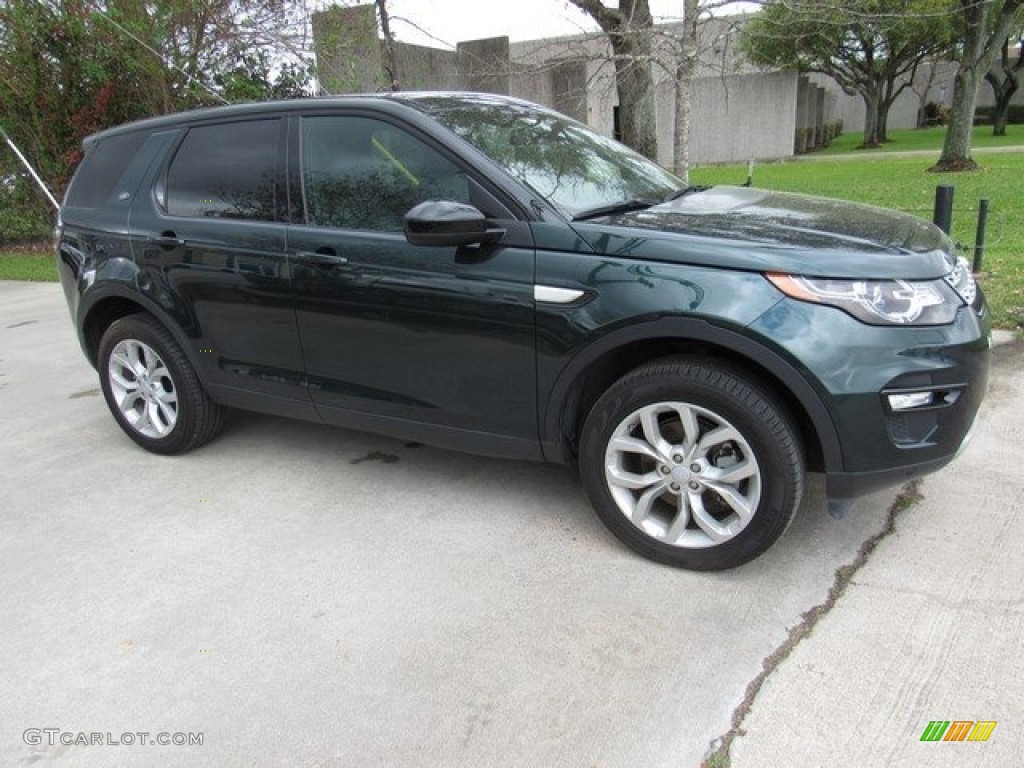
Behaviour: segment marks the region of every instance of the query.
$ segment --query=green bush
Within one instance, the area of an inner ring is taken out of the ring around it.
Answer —
[[[0,178],[0,246],[5,246],[36,242],[50,239],[53,224],[52,209],[39,191],[32,184],[31,180],[18,176]]]

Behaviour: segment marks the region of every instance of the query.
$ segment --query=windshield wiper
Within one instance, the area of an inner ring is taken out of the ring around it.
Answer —
[[[669,202],[683,197],[690,194],[705,191],[711,187],[707,186],[698,186],[692,185],[678,189],[666,196],[662,202]]]
[[[601,216],[646,209],[651,207],[662,201],[640,198],[634,198],[584,210],[572,216],[572,221],[581,221]]]

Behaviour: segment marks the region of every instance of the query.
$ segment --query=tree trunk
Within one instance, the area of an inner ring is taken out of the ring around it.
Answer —
[[[680,40],[675,83],[675,117],[673,142],[673,171],[685,183],[689,184],[689,146],[692,105],[692,84],[696,63],[698,0],[684,0],[684,26]]]
[[[964,23],[963,51],[954,82],[951,120],[946,133],[944,145],[938,163],[928,170],[935,172],[974,170],[978,167],[970,155],[970,142],[976,105],[977,90],[982,74],[987,72],[1002,43],[1006,40],[1022,5],[1022,0],[1001,0],[995,3],[978,3],[973,0],[960,0],[960,10]]]
[[[674,115],[675,119],[673,153],[673,171],[684,183],[689,183],[689,141],[692,99],[692,67],[687,67],[684,62],[680,61],[677,68],[675,87],[675,106]]]
[[[865,105],[865,121],[862,148],[875,148],[879,146],[878,131],[878,107],[880,100],[879,95],[873,90],[860,92]]]
[[[998,102],[995,106],[993,116],[993,136],[1006,136],[1006,129],[1008,121],[1008,113],[1011,99],[1007,98],[1004,102]]]
[[[951,110],[952,116],[946,132],[945,140],[939,161],[930,170],[934,172],[951,172],[977,169],[977,165],[970,156],[971,133],[976,106],[976,97],[978,85],[978,73],[976,67],[965,66],[962,62],[955,76]]]
[[[878,104],[878,113],[876,133],[878,144],[885,143],[888,141],[887,130],[887,123],[889,111],[891,107],[892,102],[885,98],[880,98]]]
[[[608,37],[613,51],[619,107],[621,138],[624,143],[651,160],[657,160],[657,133],[652,58],[653,18],[650,11],[649,0],[618,0],[618,9],[613,9],[598,0],[568,0],[592,17]]]
[[[998,64],[994,63],[985,75],[985,79],[992,88],[994,99],[993,122],[993,136],[1005,136],[1009,110],[1012,99],[1019,87],[1018,72],[1022,65],[1022,59],[1018,58],[1012,65],[1009,56],[1009,39],[1002,44],[1000,60]]]
[[[651,160],[657,161],[657,136],[654,86],[650,60],[650,39],[644,40],[634,35],[624,36],[612,36],[611,40],[614,53],[622,142]]]
[[[386,0],[375,0],[382,31],[385,56],[384,66],[386,71],[389,90],[394,91],[400,90],[397,68],[397,64],[393,37],[390,26],[390,17],[386,4]]]

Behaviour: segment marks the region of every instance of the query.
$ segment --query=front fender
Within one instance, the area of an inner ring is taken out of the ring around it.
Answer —
[[[571,437],[575,428],[574,419],[575,399],[588,373],[603,360],[635,345],[654,341],[670,343],[691,343],[720,350],[727,358],[744,361],[749,366],[766,373],[800,405],[819,440],[825,471],[838,471],[843,467],[838,435],[832,418],[821,397],[808,380],[785,358],[739,332],[723,328],[699,318],[662,317],[610,331],[581,350],[559,373],[540,416],[541,441],[546,460],[564,464],[572,460]]]

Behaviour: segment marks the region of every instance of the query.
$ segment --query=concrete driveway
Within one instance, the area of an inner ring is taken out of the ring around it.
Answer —
[[[726,732],[749,684],[807,610],[825,601],[839,567],[854,560],[863,543],[883,531],[896,491],[869,496],[841,522],[828,518],[817,481],[791,530],[767,555],[739,570],[711,575],[676,571],[639,559],[607,534],[591,511],[574,476],[564,468],[482,459],[343,430],[240,413],[216,442],[186,457],[164,458],[144,453],[124,436],[106,411],[95,374],[80,353],[59,285],[0,283],[0,701],[0,765],[94,766],[506,766],[697,767],[714,738]],[[191,738],[202,745],[153,744]]]

